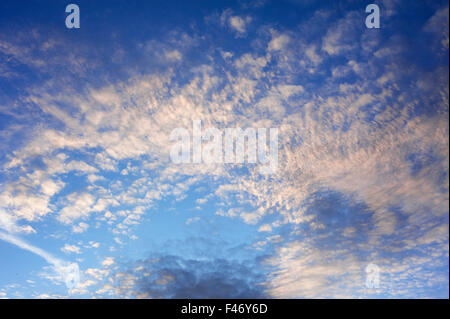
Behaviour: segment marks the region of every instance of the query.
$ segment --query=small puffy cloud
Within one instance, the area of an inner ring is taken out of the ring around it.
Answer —
[[[80,283],[79,284],[77,288],[82,289],[84,289],[88,287],[96,284],[96,281],[90,280],[86,280]]]
[[[233,16],[229,18],[229,23],[231,27],[235,30],[240,33],[245,33],[246,31],[246,26],[251,20],[252,19],[248,17],[244,19],[238,16]]]
[[[113,265],[114,263],[115,265],[115,261],[113,257],[108,257],[104,259],[101,264],[102,264],[103,267],[108,267]]]
[[[196,200],[196,203],[199,204],[205,204],[208,200],[208,198],[200,198]]]
[[[271,40],[268,45],[268,51],[279,51],[284,49],[289,42],[290,41],[290,37],[288,35],[282,34],[281,35],[277,35],[273,36]]]
[[[235,55],[231,52],[227,51],[221,51],[221,54],[224,60],[226,60],[231,58]]]
[[[227,217],[234,217],[238,215],[241,210],[240,208],[229,208],[229,209],[225,211],[221,210],[218,210],[216,213],[216,215]]]
[[[182,57],[182,55],[179,50],[170,50],[172,51],[168,51],[165,53],[165,57],[168,61],[173,62],[181,61]]]
[[[252,20],[250,16],[244,17],[238,16],[233,14],[232,10],[228,9],[221,14],[220,21],[223,26],[226,25],[240,36],[246,33],[247,32],[247,28],[250,23]]]
[[[261,225],[258,229],[258,232],[270,232],[272,231],[272,227],[268,224],[263,224],[265,225]]]
[[[20,231],[24,232],[25,233],[31,234],[32,233],[36,233],[36,230],[32,227],[29,225],[25,225],[27,226],[19,226]]]
[[[103,280],[103,279],[110,274],[109,270],[93,268],[88,268],[84,273],[89,276],[94,278],[99,281]]]
[[[61,251],[68,254],[73,253],[80,254],[81,252],[80,247],[73,245],[65,244],[61,249]]]
[[[89,182],[94,183],[97,181],[104,180],[106,179],[102,176],[101,176],[94,174],[89,174],[87,178]]]
[[[75,225],[72,227],[72,231],[75,233],[82,233],[86,231],[89,227],[89,225],[87,223],[81,222],[79,224]]]
[[[315,65],[316,65],[322,62],[322,58],[320,57],[318,53],[315,45],[310,45],[312,46],[307,47],[305,51],[305,53],[309,60]]]
[[[97,248],[101,245],[100,244],[99,242],[90,241],[88,245],[84,247],[91,248]]]
[[[63,188],[65,184],[63,182],[59,181],[55,181],[48,179],[41,183],[41,191],[45,194],[51,196],[52,196],[58,192],[59,192],[59,190]]]
[[[200,220],[200,217],[195,217],[191,218],[188,218],[186,221],[186,225],[188,225],[192,223]]]

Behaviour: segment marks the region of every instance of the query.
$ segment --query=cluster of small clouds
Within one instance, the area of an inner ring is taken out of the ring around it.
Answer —
[[[385,288],[392,296],[408,294],[409,285],[399,280],[406,276],[416,278],[416,285],[424,284],[419,275],[430,259],[435,261],[434,269],[444,266],[442,260],[448,257],[448,136],[448,71],[438,68],[423,76],[440,79],[433,87],[423,84],[418,70],[404,70],[395,62],[408,48],[389,45],[371,30],[355,31],[354,26],[361,20],[360,13],[350,12],[330,26],[315,40],[306,40],[294,32],[261,28],[265,43],[256,50],[239,55],[228,51],[207,58],[222,59],[219,66],[209,62],[188,70],[190,78],[186,83],[179,82],[172,68],[160,73],[133,76],[101,87],[88,85],[81,91],[55,79],[28,88],[19,101],[40,109],[41,123],[32,128],[33,135],[9,153],[1,169],[6,181],[0,189],[0,229],[15,234],[35,233],[34,227],[20,222],[39,222],[55,214],[56,220],[76,234],[87,233],[93,220],[108,224],[119,245],[124,237],[132,238],[133,226],[138,225],[158,201],[172,196],[178,200],[185,198],[189,190],[203,180],[213,180],[216,186],[209,196],[223,203],[224,209],[216,211],[220,216],[240,217],[243,222],[256,225],[266,239],[255,244],[259,248],[270,243],[275,247],[274,255],[264,261],[274,269],[257,289],[264,278],[247,281],[249,268],[226,261],[203,262],[184,260],[188,268],[181,268],[177,258],[168,256],[157,261],[147,261],[135,272],[111,272],[117,261],[111,256],[102,260],[101,268],[84,270],[84,276],[89,277],[76,288],[85,293],[111,275],[111,281],[95,291],[96,295],[122,295],[138,297],[352,297],[365,296],[363,270],[368,261],[378,263],[385,272]],[[280,132],[280,168],[274,176],[265,178],[257,175],[257,167],[248,166],[245,174],[239,167],[215,164],[177,165],[169,162],[170,133],[174,127],[191,127],[191,119],[201,119],[206,127],[278,127]],[[349,206],[364,204],[367,210],[353,212],[365,216],[364,237],[354,224],[332,225],[317,212],[315,193],[331,189],[347,197]],[[46,67],[42,55],[22,50],[25,46],[12,40],[0,39],[0,53],[9,55],[21,63],[39,68]],[[438,10],[423,27],[423,32],[431,33],[438,41],[442,52],[448,52],[448,11],[448,7]],[[227,10],[220,15],[220,27],[229,28],[238,37],[246,36],[253,19]],[[182,64],[186,47],[173,48],[174,43],[161,45],[163,57],[169,63]],[[324,247],[323,240],[332,238],[338,230],[346,244],[334,249]],[[82,255],[80,245],[66,244],[60,250],[67,254]],[[83,179],[84,187],[70,191],[69,179],[74,176]],[[303,23],[300,29],[326,17],[326,13],[320,12]],[[401,252],[421,252],[421,257],[402,257]],[[276,212],[276,222],[266,223],[264,218]],[[337,55],[346,61],[336,65],[330,63]],[[308,233],[300,240],[289,240],[303,231]],[[421,110],[431,105],[435,111],[424,115]],[[360,253],[369,248],[369,257],[354,253],[349,246]],[[36,50],[49,50],[58,44],[49,42],[47,46]],[[185,225],[193,225],[199,217],[186,219]],[[437,276],[432,283],[439,284],[448,279]],[[289,234],[282,234],[280,228],[290,226]],[[90,242],[89,247],[98,248],[100,243]],[[398,255],[392,260],[386,257],[388,253]],[[195,272],[212,267],[214,271]],[[1,76],[12,76],[10,70]],[[23,116],[13,110],[9,114]]]
[[[242,17],[238,15],[234,15],[232,10],[230,9],[226,9],[228,10],[223,11],[221,15],[220,16],[220,24],[225,27],[229,28],[235,32],[236,36],[239,37],[245,36],[245,35],[250,24],[252,20],[253,19],[249,16]]]

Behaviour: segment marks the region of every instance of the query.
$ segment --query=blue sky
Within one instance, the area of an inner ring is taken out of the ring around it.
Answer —
[[[75,1],[81,12],[81,28],[66,29],[65,1],[1,1],[0,11],[0,298],[449,298],[448,226],[449,206],[448,1],[374,1],[380,8],[381,28],[369,29],[364,25],[366,1],[260,0],[252,1]],[[279,129],[279,157],[277,173],[267,176],[258,173],[258,164],[174,164],[170,159],[170,132],[177,127],[189,128],[199,118],[205,127],[271,127]],[[376,264],[380,271],[380,288],[366,288],[366,265]],[[67,265],[78,265],[81,282],[74,287],[66,287]]]

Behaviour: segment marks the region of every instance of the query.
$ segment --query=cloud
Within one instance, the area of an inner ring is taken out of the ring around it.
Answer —
[[[268,224],[264,224],[262,225],[258,228],[258,232],[270,232],[272,231],[272,227]]]
[[[37,233],[31,226],[17,226],[15,218],[0,209],[0,239],[10,243],[20,248],[31,252],[45,259],[48,263],[52,265],[53,269],[59,277],[59,280],[65,283],[68,288],[72,289],[76,287],[79,281],[79,271],[78,264],[65,261],[56,257],[44,250],[28,243],[17,235],[17,233]]]
[[[109,267],[115,264],[115,261],[113,257],[109,257],[105,258],[102,262],[102,266],[105,267]]]
[[[77,224],[79,225],[75,225],[72,227],[72,231],[75,233],[82,233],[86,231],[89,227],[89,225],[87,223],[81,222],[79,223]]]
[[[68,199],[70,204],[64,207],[61,211],[58,217],[59,220],[64,223],[69,223],[79,218],[88,216],[90,212],[94,210],[93,206],[94,206],[96,200],[94,196],[88,193],[82,193],[80,194],[72,194]]]
[[[181,53],[177,50],[171,50],[173,51],[166,52],[166,56],[167,60],[172,61],[181,61],[182,57]]]
[[[42,249],[29,244],[14,235],[6,233],[0,231],[0,239],[15,245],[25,250],[27,250],[45,259],[48,263],[52,265],[53,269],[57,273],[59,281],[65,282],[66,286],[70,289],[76,288],[79,282],[79,269],[77,263],[71,263],[57,258]]]
[[[190,225],[192,223],[196,222],[200,220],[200,217],[195,217],[191,218],[188,218],[185,223],[187,224],[185,225]]]
[[[244,21],[244,19],[238,16],[233,16],[229,18],[229,22],[230,26],[238,32],[241,33],[245,33],[246,31],[246,26],[251,20],[248,16]]]
[[[252,20],[250,16],[243,17],[236,15],[234,15],[232,10],[231,9],[227,9],[221,14],[220,18],[220,22],[222,26],[226,25],[235,32],[236,32],[238,36],[241,36],[247,32],[247,28],[249,24],[250,24]]]
[[[449,47],[449,6],[438,9],[434,14],[426,23],[424,27],[424,31],[434,33],[437,37],[439,39],[442,51],[448,51]]]
[[[66,244],[61,248],[61,252],[62,251],[68,254],[73,253],[80,254],[81,252],[80,247],[73,245]]]
[[[160,256],[156,258],[150,258],[139,263],[144,268],[140,268],[138,273],[121,273],[115,287],[123,294],[130,294],[136,296],[143,296],[147,298],[264,298],[264,294],[259,285],[260,276],[247,265],[222,259],[201,261],[186,259],[175,256]],[[123,278],[128,278],[124,282]]]
[[[322,38],[322,49],[330,55],[342,54],[356,48],[356,44],[360,33],[356,32],[357,30],[357,26],[361,24],[362,19],[360,14],[355,11],[353,11],[346,14],[346,16],[339,20],[328,28],[326,35]]]
[[[289,42],[290,41],[290,37],[288,35],[282,34],[280,35],[274,35],[268,45],[268,51],[279,51],[283,49]]]

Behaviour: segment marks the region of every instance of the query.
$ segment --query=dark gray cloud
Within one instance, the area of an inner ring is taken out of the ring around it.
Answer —
[[[126,287],[117,281],[118,288],[129,295],[129,288],[133,290],[132,295],[150,298],[265,298],[263,283],[265,276],[252,261],[234,261],[222,259],[201,260],[187,259],[171,255],[148,258],[133,265],[133,270],[126,271],[134,277],[134,285]]]

